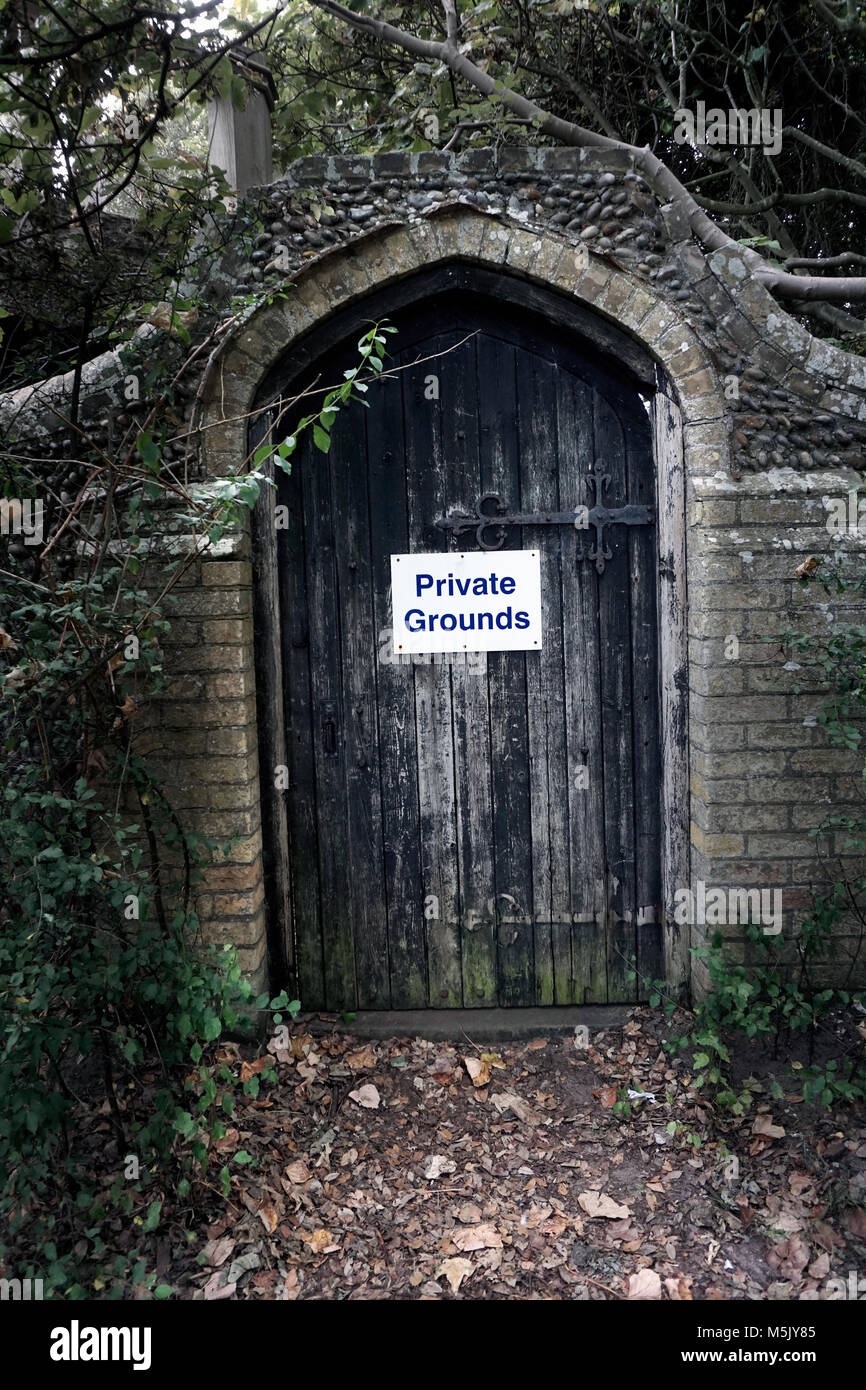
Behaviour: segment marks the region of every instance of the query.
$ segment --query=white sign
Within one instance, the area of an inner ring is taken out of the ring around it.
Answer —
[[[393,648],[394,654],[541,649],[542,637],[539,552],[535,550],[391,555],[393,622]]]

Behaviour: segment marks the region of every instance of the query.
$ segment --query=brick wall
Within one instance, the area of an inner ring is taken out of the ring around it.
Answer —
[[[253,659],[252,571],[248,537],[234,536],[220,542],[217,557],[208,552],[186,568],[173,590],[177,597],[164,659],[168,677],[164,693],[152,701],[136,740],[185,827],[220,843],[207,851],[204,877],[194,896],[203,934],[212,942],[237,946],[240,964],[258,990],[267,988],[268,974],[256,709]],[[227,855],[222,845],[232,842]]]
[[[716,474],[691,476],[689,488],[689,632],[692,877],[716,886],[752,886],[782,890],[782,961],[796,967],[798,927],[815,891],[826,887],[840,868],[854,873],[859,865],[845,856],[844,836],[834,833],[819,846],[811,832],[830,812],[862,811],[862,758],[832,746],[816,719],[821,703],[821,679],[775,640],[786,630],[823,634],[839,623],[863,621],[862,608],[843,608],[815,583],[804,589],[794,570],[809,556],[832,558],[841,545],[827,530],[828,498],[845,498],[858,479],[853,471],[799,473],[745,474],[739,481]],[[843,978],[858,944],[858,922],[847,918],[835,936],[835,964],[828,974]],[[724,927],[734,955],[747,963],[751,957],[739,926]],[[699,991],[707,982],[705,963],[696,962],[694,984]],[[865,543],[854,535],[841,544],[859,551]],[[693,941],[698,945],[706,933],[695,927]]]

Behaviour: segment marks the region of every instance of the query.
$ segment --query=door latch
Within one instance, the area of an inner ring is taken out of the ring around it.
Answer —
[[[328,704],[325,708],[325,716],[322,723],[323,747],[325,756],[334,756],[337,752],[337,739],[336,726],[333,714],[333,706]]]

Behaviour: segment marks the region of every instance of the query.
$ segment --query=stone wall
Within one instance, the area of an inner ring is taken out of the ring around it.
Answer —
[[[249,195],[262,227],[244,242],[240,220],[235,251],[212,268],[216,318],[225,286],[285,292],[241,317],[210,362],[195,393],[199,477],[212,478],[236,470],[247,452],[245,416],[269,367],[331,311],[430,264],[461,258],[550,286],[627,331],[653,355],[682,414],[687,570],[688,663],[670,677],[688,697],[689,783],[681,788],[690,815],[690,883],[784,889],[786,959],[796,960],[796,923],[824,874],[809,832],[827,811],[859,804],[861,785],[855,756],[829,747],[816,718],[820,698],[808,671],[793,669],[772,639],[787,627],[827,632],[850,616],[814,585],[805,590],[794,572],[806,557],[862,550],[860,535],[831,536],[826,505],[859,485],[866,441],[866,362],[814,338],[753,281],[735,247],[706,255],[622,156],[556,148],[302,160],[281,180]],[[228,861],[219,854],[199,897],[201,917],[213,939],[235,942],[258,984],[265,978],[267,941],[253,657],[252,574],[248,537],[237,535],[197,561],[187,576],[171,654],[174,682],[155,713],[159,728],[146,736],[180,807],[215,838],[238,837]],[[17,418],[40,418],[65,390],[59,378],[44,393],[16,393]],[[119,369],[92,367],[94,413],[118,395]],[[854,926],[840,932],[840,961],[855,948]],[[707,982],[700,963],[692,978],[699,991]],[[729,929],[745,959],[739,928]]]

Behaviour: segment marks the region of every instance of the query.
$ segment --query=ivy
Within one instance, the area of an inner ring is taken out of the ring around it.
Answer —
[[[287,471],[305,430],[328,441],[340,412],[359,402],[384,369],[387,326],[374,324],[360,341],[358,371],[324,395],[318,409],[261,448],[233,474],[202,490],[180,486],[165,459],[165,430],[156,426],[170,390],[166,385],[128,451],[112,457],[86,439],[90,462],[114,475],[96,531],[111,543],[75,551],[81,531],[66,527],[67,548],[47,537],[38,583],[22,570],[9,573],[0,630],[0,703],[5,761],[0,818],[0,1263],[23,1277],[42,1277],[47,1297],[127,1296],[131,1286],[153,1298],[170,1298],[171,1286],[157,1284],[139,1247],[118,1251],[118,1231],[152,1238],[182,1200],[190,1207],[212,1193],[230,1196],[233,1172],[253,1161],[243,1149],[221,1155],[227,1119],[277,1077],[272,1065],[245,1080],[223,1049],[227,1036],[253,1028],[257,1014],[293,1019],[301,1004],[285,994],[254,996],[233,949],[204,944],[193,904],[206,866],[232,849],[189,829],[133,736],[135,721],[166,685],[164,649],[176,617],[176,587],[190,561],[227,531],[246,522],[274,468]]]

